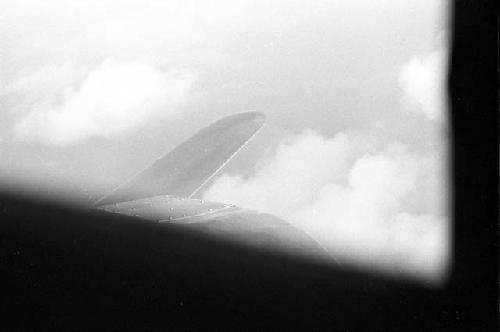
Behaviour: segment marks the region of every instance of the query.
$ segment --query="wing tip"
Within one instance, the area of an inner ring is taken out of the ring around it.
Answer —
[[[252,122],[258,127],[262,126],[266,122],[266,117],[263,113],[255,111],[245,111],[247,112],[242,112],[229,115],[217,120],[214,124],[228,125],[226,124],[230,123],[248,123]]]

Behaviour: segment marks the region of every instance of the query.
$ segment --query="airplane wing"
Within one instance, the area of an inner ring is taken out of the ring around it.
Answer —
[[[203,201],[192,197],[211,178],[257,133],[264,123],[264,115],[254,112],[247,112],[226,117],[205,128],[157,161],[150,167],[127,183],[121,186],[97,202],[94,206],[97,209],[113,213],[136,217],[158,224],[161,228],[173,224],[189,228],[219,238],[266,251],[279,252],[311,258],[324,258],[326,253],[319,244],[305,233],[287,222],[268,214],[243,209],[227,204]]]
[[[104,205],[167,194],[182,197],[191,197],[199,191],[243,146],[247,144],[263,125],[265,118],[263,114],[256,112],[245,112],[226,117],[203,129],[186,141],[156,161],[152,165],[132,179],[117,188],[107,195],[97,201],[94,206]]]

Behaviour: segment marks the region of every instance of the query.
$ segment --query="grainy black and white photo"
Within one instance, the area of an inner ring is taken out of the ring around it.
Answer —
[[[352,320],[364,295],[348,296],[364,288],[368,300],[406,302],[395,298],[399,285],[409,285],[411,292],[431,292],[447,283],[453,263],[450,170],[450,121],[447,88],[451,33],[449,0],[334,1],[330,0],[221,1],[0,0],[0,184],[4,217],[11,223],[3,227],[6,256],[16,289],[25,290],[12,304],[15,312],[27,309],[17,328],[121,329],[271,329],[283,320],[282,329],[356,329],[363,326],[362,317]],[[375,316],[391,315],[381,309],[362,309]],[[333,283],[345,293],[335,293],[328,284]],[[400,318],[411,329],[411,320]],[[366,282],[357,275],[375,279]]]

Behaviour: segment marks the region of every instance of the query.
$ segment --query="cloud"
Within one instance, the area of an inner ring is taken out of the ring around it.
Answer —
[[[204,199],[227,202],[241,206],[275,214],[289,221],[315,238],[339,260],[344,262],[367,265],[377,269],[398,274],[410,274],[432,279],[441,277],[446,269],[448,243],[447,220],[442,206],[436,208],[426,202],[429,198],[420,196],[434,190],[433,183],[426,181],[425,176],[440,176],[438,162],[429,162],[429,160],[442,160],[441,156],[411,154],[403,144],[395,143],[377,150],[352,133],[341,133],[331,138],[324,137],[310,130],[282,143],[272,158],[261,163],[253,175],[247,178],[237,175],[223,174],[204,194]]]
[[[417,104],[413,109],[424,114],[429,120],[441,122],[445,121],[446,101],[446,52],[444,47],[425,55],[413,57],[402,68],[399,75],[399,86],[404,92],[408,101]]]
[[[58,91],[74,85],[85,78],[85,74],[90,69],[83,67],[78,68],[68,62],[56,65],[52,64],[43,66],[31,67],[27,67],[20,71],[15,80],[6,85],[0,90],[0,94],[4,96],[13,95],[17,95],[22,96],[24,103],[32,103]]]
[[[296,206],[307,204],[314,199],[318,189],[322,184],[340,179],[346,172],[348,159],[349,143],[347,135],[341,134],[330,140],[326,139],[311,130],[296,137],[291,138],[279,147],[272,159],[263,162],[255,176],[247,179],[237,176],[223,175],[206,193],[207,197],[214,198],[231,199],[232,203],[282,215]]]
[[[179,111],[179,106],[185,101],[194,80],[192,73],[187,73],[176,70],[165,71],[153,65],[137,61],[126,62],[107,59],[90,71],[80,83],[62,87],[62,82],[71,82],[71,70],[64,66],[55,71],[55,80],[46,80],[52,82],[51,89],[41,85],[46,69],[22,79],[11,88],[26,92],[26,94],[36,99],[37,94],[25,88],[41,88],[45,95],[31,104],[30,110],[17,124],[14,129],[16,137],[21,140],[34,141],[58,145],[67,145],[91,137],[109,137],[139,125],[156,116],[170,116]]]

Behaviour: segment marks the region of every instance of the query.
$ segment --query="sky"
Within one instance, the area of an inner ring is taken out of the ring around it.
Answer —
[[[408,275],[426,280],[442,280],[449,265],[449,221],[447,179],[448,126],[445,89],[449,30],[446,0],[262,1],[66,1],[0,0],[0,184],[4,187],[87,204],[120,184],[200,129],[226,115],[252,110],[264,113],[268,122],[259,135],[200,194],[206,199],[220,201],[275,214],[311,235],[340,261],[396,275]]]

